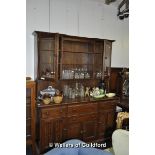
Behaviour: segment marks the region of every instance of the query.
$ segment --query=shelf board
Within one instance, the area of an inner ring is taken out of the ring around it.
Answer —
[[[60,81],[77,81],[75,80],[79,81],[83,81],[96,80],[101,80],[101,78],[95,78],[83,79],[61,79],[60,77]]]
[[[40,64],[51,64],[52,66],[52,62],[40,62]]]
[[[65,50],[62,52],[69,53],[78,53],[89,54],[93,54],[93,52],[86,52],[74,51],[65,51]]]
[[[40,40],[51,40],[55,41],[54,37],[50,36],[52,37],[41,37]]]
[[[70,81],[71,80],[73,81],[80,80],[78,81],[83,80],[95,80],[92,78],[84,79],[86,78],[82,79],[59,79],[62,81]]]
[[[82,66],[83,65],[87,66],[85,65],[95,65],[93,64],[62,64],[63,66],[66,65],[79,66],[77,65],[81,66],[80,65]],[[59,64],[61,64],[60,62]]]
[[[64,37],[63,40],[65,41],[74,42],[87,43],[92,45],[92,44],[91,40],[83,38],[84,39],[74,38]]]
[[[61,64],[63,63],[58,63],[59,65],[66,66],[90,66],[94,65],[94,64],[63,64],[65,63]],[[96,65],[95,63],[95,67],[96,66],[102,66],[102,64],[98,64]]]
[[[41,77],[44,78],[44,79],[39,78],[39,80],[48,81],[55,81],[55,77],[53,78]]]
[[[102,54],[104,53],[98,52],[94,52],[94,54]]]
[[[54,49],[50,49],[52,50],[38,50],[41,52],[54,52]]]
[[[102,54],[102,52],[86,52],[74,51],[63,50],[62,52],[69,53],[76,53],[89,54]]]

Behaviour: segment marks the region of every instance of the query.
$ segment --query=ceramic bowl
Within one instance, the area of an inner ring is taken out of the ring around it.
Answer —
[[[113,97],[117,94],[113,93],[107,93],[106,96],[109,97]]]
[[[63,96],[55,96],[53,97],[54,103],[61,103],[63,98]]]
[[[50,98],[47,98],[43,99],[43,101],[44,104],[48,104],[52,101],[51,100]]]
[[[105,94],[101,94],[103,95],[92,96],[97,99],[98,98],[102,98],[106,95]]]

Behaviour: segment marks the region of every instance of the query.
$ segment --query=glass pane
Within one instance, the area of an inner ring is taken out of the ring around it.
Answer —
[[[42,64],[40,67],[40,75],[41,77],[50,78],[54,78],[55,74],[54,73],[54,65],[52,64]]]
[[[50,51],[40,51],[40,64],[45,63],[52,63],[50,64],[54,63],[54,52]]]
[[[111,42],[105,42],[105,50],[104,59],[105,57],[104,66],[104,70],[107,75],[111,74],[110,73],[111,59]]]
[[[41,51],[40,54],[40,76],[46,78],[54,78],[54,71],[55,73],[54,68],[54,52],[50,51]]]
[[[55,48],[54,39],[50,38],[45,38],[43,39],[44,38],[40,39],[40,50],[54,50]]]
[[[95,48],[95,52],[98,53],[103,53],[104,49],[104,46],[103,42],[96,42]]]

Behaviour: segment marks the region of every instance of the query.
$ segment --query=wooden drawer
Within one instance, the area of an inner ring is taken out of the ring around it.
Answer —
[[[116,108],[116,103],[114,102],[110,102],[102,103],[103,102],[99,103],[99,112],[101,112],[107,110],[111,110]]]
[[[82,117],[76,116],[68,117],[67,120],[68,123],[77,122],[81,122],[92,121],[97,120],[97,114],[92,114],[90,115],[86,115],[80,116]]]
[[[52,107],[54,108],[42,109],[41,110],[41,118],[44,118],[42,119],[47,118],[54,118],[65,117],[66,115],[66,111],[67,113],[66,107]]]
[[[86,104],[74,105],[68,106],[68,116],[76,116],[92,113],[97,113],[97,103],[90,103]]]

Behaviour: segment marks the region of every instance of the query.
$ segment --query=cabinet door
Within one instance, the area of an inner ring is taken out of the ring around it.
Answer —
[[[91,141],[96,139],[97,131],[97,118],[96,114],[87,114],[89,115],[85,115],[78,117],[80,116],[73,116],[67,119],[68,124],[67,125],[67,130],[66,128],[67,132],[66,139],[78,138],[79,139],[86,141]]]
[[[115,128],[115,116],[116,102],[111,101],[107,101],[109,102],[101,103],[103,102],[99,103],[99,127],[98,125],[99,138],[106,138],[111,137],[112,133]]]
[[[106,111],[107,119],[107,125],[106,123],[107,128],[113,128],[115,124],[115,110],[113,109]]]
[[[57,72],[58,66],[57,68],[58,56],[58,34],[49,33],[41,32],[36,32],[35,35],[37,37],[37,41],[38,57],[38,79],[48,80],[57,79]]]
[[[81,133],[82,135],[81,131],[82,127],[81,129],[81,123],[79,122],[75,122],[68,124],[67,130],[67,134],[65,138],[63,138],[67,140],[68,139],[77,139],[75,138],[80,139],[82,138],[82,137]]]
[[[53,135],[54,131],[54,121],[52,120],[41,120],[40,123],[40,144],[39,142],[40,148],[40,152],[42,152],[46,149],[49,148],[49,143],[53,143],[54,141],[54,133]]]
[[[62,132],[63,124],[62,119],[42,119],[40,123],[40,152],[42,152],[49,148],[49,144],[52,143],[52,144],[57,142],[61,142],[62,140]]]
[[[89,120],[85,122],[83,122],[83,131],[82,129],[83,136],[83,140],[86,141],[86,142],[95,140],[97,137],[96,138],[97,134],[97,121],[95,120]]]
[[[99,139],[103,139],[104,137],[105,130],[106,126],[106,117],[105,113],[99,113],[99,117],[98,126],[98,137]]]
[[[115,109],[109,109],[104,111],[106,119],[106,127],[105,131],[104,136],[105,139],[110,138],[111,138],[112,134],[115,129],[115,119],[116,121],[115,114]]]

